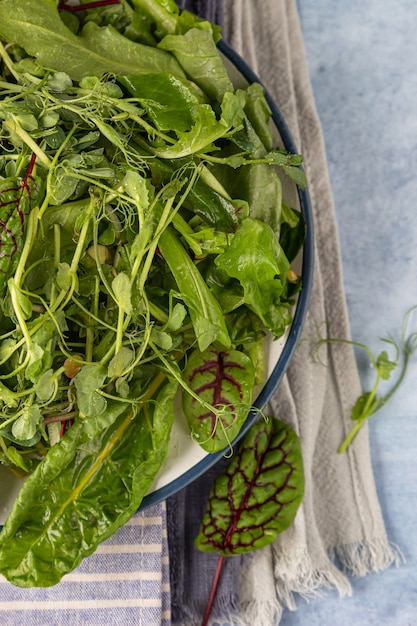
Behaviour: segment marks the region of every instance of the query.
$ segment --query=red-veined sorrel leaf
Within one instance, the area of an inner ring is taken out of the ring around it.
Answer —
[[[304,476],[301,449],[298,437],[291,427],[276,418],[268,418],[257,423],[249,430],[238,452],[226,469],[214,482],[211,490],[206,513],[202,521],[199,533],[195,541],[197,548],[206,552],[218,552],[224,556],[248,552],[261,548],[273,541],[279,533],[289,527],[293,520],[304,494]]]
[[[12,177],[4,179],[0,183],[0,295],[3,294],[8,279],[13,273],[17,265],[20,251],[23,243],[25,220],[34,202],[39,200],[40,186],[38,180],[30,175],[23,178]]]
[[[234,350],[223,352],[213,349],[202,352],[195,350],[189,357],[184,373],[184,379],[201,401],[186,392],[183,395],[183,408],[192,434],[196,441],[208,452],[212,453],[224,449],[237,436],[250,408],[254,384],[254,369],[251,359],[244,353]],[[215,408],[216,412],[210,411],[210,406]]]

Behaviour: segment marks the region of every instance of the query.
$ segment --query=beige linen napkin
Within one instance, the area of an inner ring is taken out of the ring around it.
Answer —
[[[323,364],[314,362],[310,353],[311,347],[318,337],[318,326],[322,336],[349,338],[349,327],[345,302],[337,230],[322,135],[310,84],[295,0],[224,0],[224,37],[255,71],[281,110],[299,152],[303,154],[315,224],[315,272],[310,309],[300,343],[287,373],[269,407],[273,414],[292,424],[301,436],[306,478],[306,495],[295,522],[273,545],[258,552],[244,562],[241,574],[241,624],[277,625],[284,607],[296,608],[295,592],[306,595],[322,592],[324,588],[335,588],[343,595],[351,592],[348,575],[362,575],[385,568],[400,558],[387,538],[375,488],[370,459],[367,430],[363,429],[346,454],[340,455],[337,450],[351,425],[349,412],[361,390],[353,350],[346,344],[327,344],[320,353]],[[336,555],[340,566],[335,565]]]

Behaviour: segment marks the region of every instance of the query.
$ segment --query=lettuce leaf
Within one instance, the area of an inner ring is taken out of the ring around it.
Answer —
[[[18,3],[13,0],[1,0],[0,5],[0,36],[9,41],[13,41],[23,47],[27,53],[35,57],[38,63],[43,67],[67,73],[72,79],[78,81],[85,76],[102,76],[107,73],[122,74],[137,74],[155,72],[168,72],[180,77],[186,76],[172,55],[162,50],[129,40],[111,26],[102,28],[91,22],[87,23],[79,36],[73,33],[61,19],[54,0],[28,0]]]
[[[266,327],[271,330],[275,337],[281,336],[289,322],[290,316],[288,305],[284,302],[286,293],[286,277],[289,267],[289,263],[272,230],[268,225],[249,216],[243,220],[227,250],[215,259],[215,265],[230,277],[238,280],[243,288],[244,300],[248,307],[258,315]]]

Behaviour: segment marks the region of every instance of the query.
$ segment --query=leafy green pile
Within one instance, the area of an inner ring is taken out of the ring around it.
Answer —
[[[20,587],[54,585],[135,512],[166,457],[174,414],[173,401],[180,387],[191,436],[210,452],[224,449],[239,432],[252,401],[254,385],[263,381],[263,345],[266,332],[281,337],[291,320],[291,306],[301,280],[288,268],[303,243],[303,217],[283,202],[278,169],[303,187],[305,183],[300,157],[274,148],[270,128],[270,111],[259,83],[235,90],[216,47],[219,29],[187,12],[180,13],[172,0],[133,0],[76,13],[59,12],[56,0],[0,0],[0,165],[0,462],[27,477],[0,536],[0,572]]]

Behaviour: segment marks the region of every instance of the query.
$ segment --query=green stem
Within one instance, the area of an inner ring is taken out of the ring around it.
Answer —
[[[29,214],[27,220],[25,241],[14,276],[14,282],[17,287],[20,287],[22,282],[22,278],[27,260],[33,247],[37,232],[38,218],[38,209],[34,207]]]
[[[4,439],[0,434],[0,446],[4,454],[8,457],[8,454],[7,447],[4,441]]]
[[[84,251],[84,247],[86,243],[87,236],[90,225],[92,211],[92,207],[94,203],[94,199],[92,197],[90,204],[90,209],[84,221],[77,244],[75,252],[73,256],[70,268],[72,273],[76,273],[78,268],[79,263],[82,255]]]
[[[25,130],[21,126],[11,119],[6,119],[3,123],[6,128],[11,132],[15,132],[30,149],[34,153],[35,153],[41,163],[48,169],[50,168],[52,163],[45,153]]]
[[[71,281],[71,285],[69,289],[62,289],[53,304],[51,302],[51,311],[56,311],[59,307],[63,310],[71,298],[77,284],[77,271],[80,259],[83,254],[91,219],[91,215],[93,211],[94,199],[91,197],[88,211],[84,221],[70,267]]]
[[[128,118],[135,122],[139,125],[151,136],[156,136],[160,138],[168,144],[175,145],[176,140],[162,132],[157,130],[155,127],[148,123],[141,117],[135,114],[130,113]]]
[[[98,327],[106,328],[116,334],[116,328],[107,323],[102,319],[98,316],[97,312],[91,312],[85,307],[82,304],[77,298],[73,296],[72,300],[77,307],[81,309],[84,313],[97,323]]]
[[[86,348],[85,353],[87,362],[92,362],[93,358],[94,345],[95,331],[92,323],[91,322],[98,318],[100,289],[99,284],[99,277],[95,275],[95,282],[94,297],[92,303],[92,310],[88,317],[89,325],[86,332]]]
[[[340,446],[338,450],[339,455],[340,454],[344,453],[347,448],[351,443],[359,431],[366,418],[365,419],[356,421],[353,427],[343,442]]]
[[[407,350],[405,353],[404,361],[400,376],[395,384],[387,394],[387,395],[380,399],[378,406],[378,411],[387,403],[396,392],[401,385],[404,379],[407,372],[408,367],[411,355]],[[373,415],[374,413],[370,414]]]
[[[8,69],[9,71],[17,81],[19,80],[20,76],[14,69],[14,65],[4,46],[0,40],[0,55],[2,58],[4,63]]]
[[[125,326],[125,312],[123,308],[119,304],[118,313],[118,317],[116,337],[115,348],[115,355],[119,352],[122,347],[123,343],[124,332]],[[127,315],[127,326],[130,319],[130,315]]]
[[[160,236],[167,224],[174,200],[174,196],[167,200],[153,240],[148,250],[138,283],[139,292],[142,293],[144,288],[145,283],[151,267],[158,244]],[[132,273],[134,278],[133,271]]]
[[[14,311],[21,331],[26,344],[27,354],[32,344],[32,339],[26,324],[22,310],[18,301],[17,293],[18,289],[12,278],[8,280],[8,286],[9,290]],[[27,355],[25,363],[28,357]]]
[[[161,323],[165,324],[169,321],[169,316],[159,307],[153,303],[149,301],[148,300],[149,311],[152,317],[153,317]]]
[[[0,79],[0,89],[6,90],[19,95],[22,93],[27,92],[27,88],[11,83],[6,82],[8,81],[1,81]],[[9,102],[9,99],[6,100]],[[1,42],[0,45],[1,47]]]
[[[47,189],[44,200],[40,209],[39,217],[42,218],[42,217],[49,205],[50,198],[52,191],[52,177],[59,159],[63,151],[67,145],[70,139],[76,130],[77,126],[74,124],[71,130],[69,131],[64,140],[58,149],[55,153],[53,159],[49,163],[48,169],[49,169],[46,181],[46,189]]]

